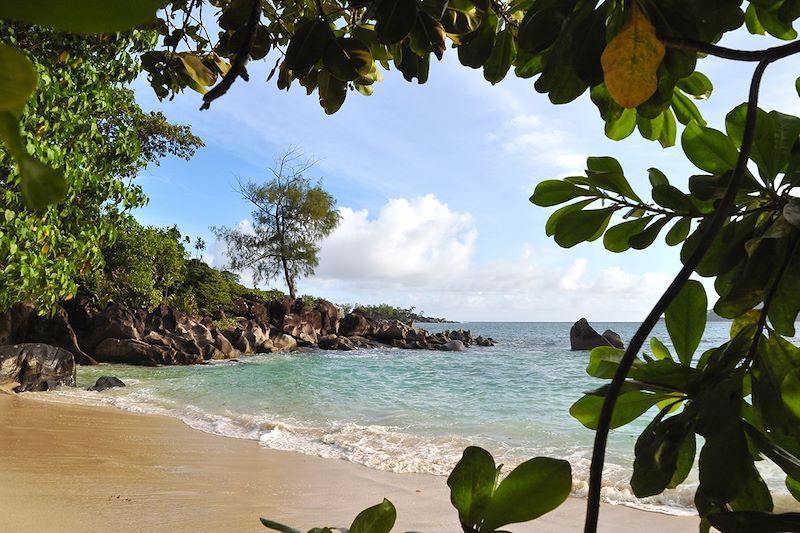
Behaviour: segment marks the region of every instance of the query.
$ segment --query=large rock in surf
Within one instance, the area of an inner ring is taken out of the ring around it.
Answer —
[[[621,338],[618,334],[610,330],[606,330],[603,335],[599,334],[588,322],[585,318],[580,318],[572,327],[570,331],[570,338],[571,350],[575,351],[590,350],[599,346],[612,346],[618,348],[624,348]]]
[[[13,390],[17,392],[30,391],[47,391],[59,386],[75,386],[75,359],[72,353],[62,348],[39,343],[24,343],[20,344],[0,346],[0,386],[17,383]]]
[[[369,320],[364,315],[357,313],[349,313],[339,322],[339,335],[350,337],[353,336],[366,336],[371,334],[373,328]]]

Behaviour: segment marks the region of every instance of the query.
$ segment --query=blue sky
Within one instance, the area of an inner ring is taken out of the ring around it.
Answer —
[[[694,171],[678,147],[665,150],[634,135],[621,143],[605,139],[599,114],[586,95],[569,105],[555,106],[533,89],[533,81],[509,76],[495,87],[483,80],[481,71],[461,67],[453,50],[433,66],[426,85],[408,84],[397,71],[386,72],[370,98],[351,91],[341,111],[326,117],[314,96],[296,85],[288,93],[264,82],[269,64],[261,62],[250,66],[251,82],[239,82],[207,111],[199,112],[200,96],[191,91],[160,103],[143,79],[136,86],[137,98],[144,108],[162,110],[172,121],[187,124],[207,143],[190,162],[172,158],[141,173],[139,180],[151,202],[135,214],[142,223],[160,226],[177,224],[182,232],[211,243],[203,258],[213,266],[225,266],[224,245],[215,241],[209,227],[246,224],[251,210],[233,191],[236,177],[264,182],[275,157],[294,146],[318,161],[311,175],[335,196],[343,218],[339,228],[321,244],[320,264],[314,277],[298,281],[298,292],[325,297],[335,302],[389,303],[459,320],[573,321],[583,316],[596,321],[641,320],[679,267],[677,251],[660,242],[646,251],[611,254],[598,242],[562,249],[544,235],[544,224],[551,210],[535,207],[527,201],[537,181],[582,173],[587,155],[612,155],[621,161],[631,184],[640,192],[648,193],[646,169],[652,165],[663,170],[680,187]],[[725,113],[745,99],[752,65],[707,58],[698,67],[714,81],[715,91],[709,101],[697,102],[711,126],[723,130]],[[789,59],[768,69],[760,107],[800,114],[794,83],[799,60]],[[723,41],[727,46],[756,48],[776,41],[738,34]],[[279,279],[267,284],[282,289]]]

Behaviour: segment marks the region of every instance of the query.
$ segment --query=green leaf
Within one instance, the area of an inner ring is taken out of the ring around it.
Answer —
[[[703,285],[698,281],[689,279],[667,309],[665,315],[666,326],[674,347],[681,363],[688,365],[691,361],[693,355],[698,346],[705,328],[707,316],[707,298]]]
[[[20,186],[26,205],[35,210],[40,210],[63,199],[66,195],[67,185],[63,173],[44,164],[32,157],[27,155],[18,161],[21,177]]]
[[[440,22],[424,11],[419,11],[417,17],[417,21],[411,34],[410,45],[411,49],[419,55],[433,53],[441,61],[445,50],[445,30]]]
[[[602,232],[608,224],[612,215],[620,207],[611,207],[603,209],[575,211],[567,213],[560,219],[556,227],[555,234],[555,241],[560,247],[569,248],[579,243],[592,240]]]
[[[0,111],[15,111],[21,108],[37,87],[38,77],[32,64],[25,55],[16,48],[10,45],[0,44]]]
[[[567,461],[543,457],[536,457],[517,466],[498,486],[484,514],[484,519],[479,531],[483,533],[492,532],[506,524],[526,522],[539,517],[556,508],[565,501],[569,494],[572,486],[571,466]]]
[[[594,377],[605,379],[612,379],[624,354],[624,350],[608,346],[599,346],[591,350],[589,364],[586,370],[587,374]],[[637,359],[634,363],[643,364],[642,361]]]
[[[559,221],[564,215],[570,212],[582,210],[587,206],[597,200],[597,198],[590,198],[590,199],[563,206],[552,213],[548,219],[545,226],[545,232],[547,236],[554,236]]]
[[[287,69],[299,72],[304,72],[320,60],[328,44],[334,36],[327,23],[319,19],[314,19],[303,23],[297,28],[287,48],[284,63]]]
[[[640,203],[643,203],[639,196],[634,192],[624,175],[622,167],[617,160],[612,157],[589,157],[587,160],[587,177],[591,183],[599,188],[609,191],[615,192]]]
[[[117,0],[110,2],[103,0],[74,0],[70,1],[38,0],[0,2],[0,18],[20,21],[74,33],[105,33],[128,30],[146,23],[153,19],[158,9],[162,7],[164,0]]]
[[[660,359],[673,360],[672,356],[668,348],[656,337],[652,337],[650,343],[651,350],[653,354],[657,359],[662,360]]]
[[[665,174],[657,168],[648,168],[648,176],[652,187],[655,187],[663,185],[669,185],[669,181]]]
[[[560,10],[553,8],[536,9],[538,7],[531,7],[526,13],[519,25],[518,34],[518,45],[521,50],[534,54],[537,54],[550,47],[558,37],[565,19],[564,15]]]
[[[691,418],[681,414],[662,421],[671,408],[666,406],[654,419],[641,434],[637,440],[635,447],[634,471],[631,480],[631,488],[637,497],[646,497],[659,494],[667,488],[676,473],[681,449],[686,439],[694,439],[694,433],[691,429]]]
[[[670,219],[670,217],[665,216],[656,220],[641,232],[630,237],[628,242],[631,247],[638,250],[644,249],[650,246],[655,240],[662,229]]]
[[[346,82],[340,80],[332,76],[326,71],[321,71],[318,77],[318,91],[320,104],[328,115],[333,114],[340,109],[347,95],[347,87]]]
[[[417,2],[414,0],[381,0],[376,13],[376,23],[375,28],[377,41],[386,44],[393,44],[401,41],[413,30],[417,17]]]
[[[516,43],[509,28],[507,27],[498,34],[494,46],[490,55],[484,66],[484,78],[491,83],[495,84],[501,81],[506,75],[516,55]]]
[[[709,79],[705,75],[698,71],[694,71],[691,75],[678,81],[676,85],[684,92],[698,98],[708,98],[711,94],[713,90],[713,85]]]
[[[800,419],[800,369],[794,369],[786,375],[781,384],[781,397],[784,404],[794,416]]]
[[[457,47],[458,57],[462,65],[473,68],[478,68],[483,67],[490,57],[495,44],[496,35],[498,23],[498,18],[491,9],[484,16],[478,29],[466,36],[464,43]]]
[[[580,187],[566,181],[560,180],[545,180],[537,184],[533,194],[530,198],[531,202],[541,207],[547,207],[556,205],[581,196],[596,196],[590,190]]]
[[[301,531],[291,527],[262,517],[260,520],[263,525],[268,528],[278,531],[282,533],[302,533]]]
[[[800,229],[800,201],[794,198],[790,198],[784,206],[782,212],[783,218],[790,224],[796,228]]]
[[[373,64],[373,59],[368,47],[357,39],[341,37],[332,40],[328,43],[323,58],[323,64],[333,76],[342,81],[351,81],[369,74]]]
[[[691,228],[691,217],[681,217],[675,224],[666,235],[665,239],[667,244],[670,246],[675,246],[683,242],[687,237]]]
[[[685,125],[687,125],[693,121],[702,126],[707,124],[695,104],[677,88],[675,88],[672,99],[672,108],[678,121]]]
[[[743,421],[742,423],[747,435],[756,446],[757,449],[771,460],[785,472],[790,477],[796,479],[800,479],[800,459],[776,443],[763,433],[747,422]]]
[[[497,475],[497,469],[493,458],[490,453],[480,447],[470,446],[464,450],[463,455],[447,479],[447,484],[451,491],[450,498],[453,505],[458,511],[461,522],[472,526],[479,524],[490,501],[494,492]]]
[[[394,525],[396,520],[396,510],[393,504],[388,500],[384,498],[381,503],[361,511],[354,520],[350,528],[350,533],[389,533]]]
[[[667,148],[675,145],[675,143],[677,136],[677,127],[674,114],[670,109],[666,109],[662,114],[663,118],[663,126],[658,141],[663,148]]]
[[[630,248],[629,240],[631,236],[638,234],[644,229],[653,217],[649,216],[624,222],[613,227],[607,230],[603,238],[603,243],[606,249],[612,252],[617,253],[624,252]]]
[[[687,195],[677,188],[671,185],[658,185],[653,188],[651,193],[654,201],[659,205],[670,210],[674,211],[679,214],[684,213],[688,213],[692,211],[692,204]]]
[[[639,417],[659,402],[671,396],[661,394],[646,393],[638,390],[633,390],[619,395],[616,402],[611,422],[612,429],[625,425]],[[570,409],[570,414],[585,426],[596,431],[601,409],[604,401],[604,397],[596,394],[586,394],[572,405]]]
[[[637,113],[635,109],[624,109],[618,118],[611,118],[607,119],[605,127],[605,135],[610,139],[617,141],[627,138],[634,130],[636,126]]]
[[[800,503],[800,482],[792,478],[787,476],[785,480],[785,485],[787,489],[794,498]]]
[[[682,147],[687,156],[694,165],[701,169],[714,174],[722,174],[727,171],[734,169],[738,158],[738,152],[732,140],[720,131],[700,126],[692,122],[687,125],[682,135]]]

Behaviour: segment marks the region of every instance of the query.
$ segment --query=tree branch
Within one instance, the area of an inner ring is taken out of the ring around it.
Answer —
[[[246,38],[238,50],[231,63],[231,66],[227,73],[223,76],[222,80],[203,96],[203,103],[200,109],[203,110],[209,109],[211,102],[224,95],[230,88],[239,76],[246,81],[250,79],[245,68],[250,56],[253,46],[261,15],[262,7],[262,0],[252,0],[251,10],[248,20],[244,29]]]

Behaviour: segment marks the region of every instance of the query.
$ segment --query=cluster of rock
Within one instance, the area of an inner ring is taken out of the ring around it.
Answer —
[[[600,334],[591,326],[585,318],[581,318],[572,327],[570,331],[570,338],[571,350],[575,351],[588,350],[601,346],[610,346],[624,350],[624,344],[619,334],[609,329]]]
[[[462,350],[471,345],[492,346],[492,339],[473,338],[469,331],[449,331],[433,334],[400,321],[372,320],[357,310],[346,315],[335,305],[323,299],[309,304],[300,299],[265,302],[238,299],[229,318],[221,311],[214,316],[196,320],[171,307],[162,305],[149,312],[130,309],[124,305],[112,304],[101,310],[93,309],[88,299],[75,299],[58,308],[53,316],[39,316],[31,305],[18,305],[0,315],[0,383],[19,383],[18,390],[46,390],[58,384],[74,384],[74,364],[119,363],[147,366],[201,364],[211,360],[230,360],[246,354],[295,350],[299,347],[312,346],[332,350],[350,350],[366,347],[390,346],[409,349]],[[36,368],[41,369],[36,380],[27,376]]]

